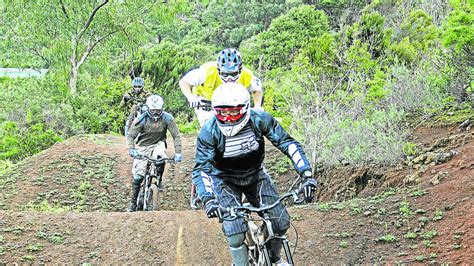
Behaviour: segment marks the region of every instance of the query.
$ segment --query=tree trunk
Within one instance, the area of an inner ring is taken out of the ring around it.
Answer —
[[[69,87],[72,95],[75,95],[77,91],[77,83],[78,69],[77,67],[73,65],[71,69],[69,80]]]

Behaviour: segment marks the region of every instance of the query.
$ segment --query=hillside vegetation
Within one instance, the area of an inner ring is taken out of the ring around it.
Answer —
[[[130,77],[140,75],[146,79],[146,88],[165,97],[166,109],[176,117],[183,133],[196,131],[198,126],[177,85],[180,76],[189,69],[209,60],[215,60],[216,53],[226,47],[235,47],[242,52],[244,61],[263,81],[265,92],[265,110],[273,114],[304,143],[314,163],[323,168],[344,164],[361,165],[372,163],[387,165],[395,164],[406,157],[416,155],[416,149],[407,137],[416,122],[435,115],[461,114],[458,120],[472,118],[473,94],[473,9],[471,1],[463,0],[397,1],[391,0],[355,1],[297,1],[262,3],[253,1],[242,3],[211,1],[194,2],[174,1],[164,4],[158,1],[112,1],[77,3],[73,1],[45,2],[40,1],[16,2],[0,5],[2,10],[0,67],[49,68],[46,77],[34,79],[0,78],[0,169],[47,148],[56,142],[81,133],[122,133],[126,111],[119,108],[120,96],[130,87]]]

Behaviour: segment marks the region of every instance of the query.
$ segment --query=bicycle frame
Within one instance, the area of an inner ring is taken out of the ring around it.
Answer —
[[[174,162],[174,159],[164,158],[154,159],[147,156],[140,156],[136,159],[143,159],[148,161],[146,174],[143,183],[142,181],[143,195],[143,208],[140,203],[141,198],[139,196],[137,199],[137,206],[143,210],[148,210],[149,206],[148,205],[148,200],[150,196],[150,192],[152,189],[152,185],[155,185],[157,189],[157,181],[159,182],[162,177],[157,174],[158,165],[163,164],[166,162]],[[159,191],[157,190],[154,192],[156,193]]]
[[[147,210],[148,208],[148,199],[151,187],[152,184],[156,184],[156,173],[153,173],[152,170],[155,172],[156,172],[156,167],[154,164],[148,163],[147,170],[148,168],[145,178],[143,185],[144,185],[144,195],[143,206],[143,210]]]
[[[298,196],[302,191],[302,187],[294,191],[289,192],[280,197],[277,201],[272,204],[258,208],[249,205],[240,206],[236,206],[228,208],[222,208],[219,210],[223,213],[229,213],[232,218],[227,220],[232,220],[240,217],[245,219],[249,228],[246,235],[246,243],[248,247],[249,260],[250,264],[257,265],[271,265],[269,253],[266,244],[273,239],[281,239],[283,248],[287,262],[290,264],[294,264],[293,257],[290,248],[288,239],[284,236],[279,236],[274,234],[271,219],[267,211],[273,208],[283,201],[292,196],[295,203],[302,203]],[[262,217],[257,218],[250,215],[253,213],[263,213]],[[255,221],[261,221],[262,225],[257,225]]]
[[[267,248],[266,244],[273,239],[281,239],[283,248],[285,254],[286,260],[289,264],[293,264],[293,257],[290,248],[288,239],[284,236],[275,235],[273,231],[272,224],[271,220],[267,213],[264,213],[264,217],[260,219],[253,218],[252,216],[248,215],[246,219],[249,229],[246,235],[246,242],[248,249],[249,259],[250,265],[271,265],[270,257]],[[256,221],[261,221],[263,224],[257,225]]]

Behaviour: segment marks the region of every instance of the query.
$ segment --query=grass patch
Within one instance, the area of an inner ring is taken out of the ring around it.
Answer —
[[[374,196],[370,198],[369,202],[373,204],[382,203],[386,198],[394,195],[398,193],[396,192],[399,192],[399,189],[395,188],[392,188],[380,194]]]
[[[456,243],[452,245],[452,249],[455,250],[457,250],[461,248],[463,246],[461,244],[457,243]]]
[[[468,107],[459,110],[455,110],[446,112],[441,112],[440,115],[439,115],[435,117],[435,121],[436,121],[448,124],[457,123],[462,122],[468,119],[474,120],[474,111],[471,107],[467,106]]]
[[[24,228],[19,226],[17,226],[13,228],[7,228],[3,229],[3,232],[9,232],[19,235],[23,233],[24,232]]]
[[[30,211],[42,212],[59,213],[69,212],[73,209],[67,206],[65,207],[58,204],[51,205],[46,199],[45,199],[38,203],[31,202],[27,204],[24,208],[25,210]]]
[[[356,215],[362,213],[362,209],[358,206],[352,206],[350,211],[349,214],[352,215]]]
[[[331,207],[329,203],[324,203],[325,202],[321,203],[317,203],[316,209],[319,211],[324,212],[329,212],[331,209]]]
[[[343,210],[345,208],[345,204],[343,203],[337,203],[335,204],[334,204],[330,207],[334,210]]]
[[[410,197],[420,197],[429,193],[425,190],[419,189],[415,189],[417,190],[412,191],[410,195],[412,196]]]
[[[27,250],[31,252],[40,251],[44,249],[44,246],[40,243],[35,243],[33,244],[29,244],[26,248]]]
[[[48,237],[48,241],[54,244],[60,244],[64,243],[64,240],[62,234],[58,233],[54,233],[54,234]]]
[[[417,233],[413,232],[409,232],[405,234],[404,237],[404,238],[409,239],[416,239],[417,235]]]
[[[325,237],[336,238],[340,239],[340,238],[344,239],[345,238],[349,238],[355,235],[353,233],[343,232],[342,233],[326,234],[324,234]]]
[[[423,255],[419,255],[415,257],[415,260],[418,262],[422,262],[427,258]]]
[[[408,218],[413,215],[413,211],[411,209],[408,201],[405,200],[399,203],[399,211],[401,215],[405,218]]]
[[[349,245],[347,241],[344,240],[339,243],[339,247],[343,248],[347,248]]]
[[[423,245],[428,248],[430,248],[434,246],[431,240],[423,240]]]
[[[424,227],[429,221],[429,218],[428,218],[424,216],[423,216],[419,218],[418,221],[420,223],[420,227]]]
[[[38,231],[35,235],[36,237],[41,239],[45,239],[47,238],[47,234],[46,233],[42,231]]]
[[[388,234],[381,236],[375,240],[378,242],[387,243],[392,243],[398,241],[398,239],[392,234]]]
[[[443,219],[444,215],[444,213],[440,210],[436,210],[433,216],[433,221],[438,221],[442,219]]]
[[[33,262],[35,260],[35,256],[31,255],[27,255],[23,256],[21,260],[25,262]]]
[[[428,240],[433,238],[437,236],[438,234],[438,232],[434,230],[430,230],[432,231],[428,231],[422,234],[421,236],[423,239],[427,239]]]

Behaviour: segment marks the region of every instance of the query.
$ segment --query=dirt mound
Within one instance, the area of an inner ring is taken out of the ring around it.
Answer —
[[[121,136],[107,135],[81,135],[56,144],[51,148],[27,159],[13,167],[10,172],[0,177],[0,187],[4,191],[0,197],[0,209],[8,210],[65,211],[87,212],[96,211],[125,211],[129,199],[131,180],[132,159],[128,154],[125,138]],[[189,195],[191,180],[191,172],[194,166],[195,147],[196,135],[183,135],[182,139],[184,162],[176,164],[167,164],[163,179],[164,191],[160,197],[160,209],[165,210],[189,210]],[[289,188],[296,175],[290,162],[285,156],[268,142],[266,146],[265,166],[280,188]],[[169,136],[168,154],[173,156],[174,152],[171,138]]]
[[[0,198],[0,208],[14,210],[68,210],[81,212],[86,211],[118,211],[125,210],[129,197],[130,189],[132,160],[128,154],[124,137],[108,135],[80,135],[55,145],[51,148],[22,162],[5,176],[2,187],[7,191]],[[161,205],[163,210],[187,209],[187,199],[190,181],[190,171],[193,165],[192,159],[180,164],[167,166],[164,180],[165,190]],[[185,157],[190,158],[195,136],[186,136],[183,141],[185,152]],[[174,154],[171,148],[169,155]]]
[[[73,138],[22,162],[10,174],[0,177],[0,206],[7,211],[0,211],[0,263],[15,262],[95,263],[198,264],[231,264],[223,234],[217,221],[207,219],[202,211],[187,211],[190,172],[193,166],[195,136],[183,136],[185,163],[170,166],[165,177],[165,190],[162,205],[164,211],[131,213],[119,212],[125,208],[130,184],[131,159],[127,154],[124,137],[105,135],[87,135]],[[292,222],[298,233],[290,230],[289,239],[296,245],[295,259],[298,264],[311,264],[401,262],[471,262],[474,258],[473,208],[474,182],[474,143],[472,130],[460,132],[456,126],[443,127],[424,127],[417,130],[413,140],[419,147],[417,154],[398,167],[383,169],[374,166],[356,169],[344,168],[326,172],[321,179],[323,186],[318,196],[327,202],[290,207]],[[279,152],[267,145],[266,165],[280,188],[289,187],[294,176],[288,161]]]

